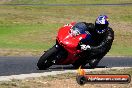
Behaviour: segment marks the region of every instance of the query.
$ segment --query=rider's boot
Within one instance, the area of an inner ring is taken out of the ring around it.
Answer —
[[[95,68],[98,64],[100,60],[96,59],[93,59],[89,61],[89,64],[91,68]]]

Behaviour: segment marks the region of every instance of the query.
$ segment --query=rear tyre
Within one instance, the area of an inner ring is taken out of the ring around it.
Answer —
[[[53,61],[58,50],[57,50],[55,46],[53,46],[53,47],[44,53],[40,58],[37,64],[37,66],[39,69],[40,70],[44,70],[48,68],[53,65]]]

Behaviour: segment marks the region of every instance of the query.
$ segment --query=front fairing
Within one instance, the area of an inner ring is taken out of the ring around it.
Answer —
[[[64,48],[64,51],[65,49],[68,53],[68,55],[66,59],[65,58],[63,62],[63,60],[58,64],[69,64],[73,63],[79,58],[78,55],[80,52],[81,51],[77,49],[79,42],[84,39],[85,40],[86,39],[87,41],[87,37],[92,36],[90,35],[85,33],[77,35],[77,36],[72,35],[71,28],[72,30],[73,25],[75,25],[75,23],[70,23],[72,24],[66,25],[64,26],[59,29],[57,37],[57,45],[58,45]]]
[[[70,31],[71,27],[70,26],[66,26],[61,28],[60,29],[58,33],[57,39],[60,45],[61,45],[66,49],[69,51],[73,52],[77,50],[78,42],[79,44],[80,40],[84,39],[87,35],[88,34],[81,34],[77,36],[74,36],[70,33],[71,29]]]

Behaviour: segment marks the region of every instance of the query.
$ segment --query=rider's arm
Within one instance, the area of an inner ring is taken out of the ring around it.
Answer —
[[[108,48],[110,48],[114,39],[114,32],[110,27],[107,33],[107,35],[101,43],[97,46],[90,46],[90,49],[91,51],[96,53],[96,52],[100,53],[104,52],[108,49],[109,50]]]

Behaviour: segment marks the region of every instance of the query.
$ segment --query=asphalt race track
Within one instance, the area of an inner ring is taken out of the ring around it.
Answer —
[[[70,70],[74,69],[72,67],[72,65],[52,65],[54,66],[50,67],[50,70],[37,70],[37,68],[36,64],[39,58],[40,57],[0,57],[0,76],[16,75],[21,74],[37,73],[45,72],[54,71],[59,71],[63,69],[63,70],[72,69]],[[132,67],[132,57],[104,57],[100,62],[97,68],[102,68],[106,67],[106,66],[110,68],[113,67]],[[91,69],[87,66],[84,68],[89,69]]]

